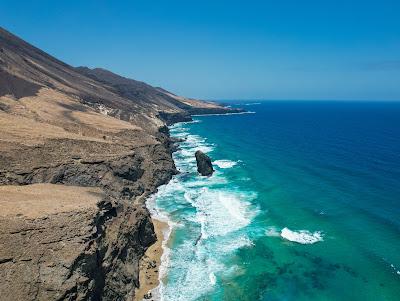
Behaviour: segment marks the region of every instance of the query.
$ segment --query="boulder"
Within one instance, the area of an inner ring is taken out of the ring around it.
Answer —
[[[212,165],[211,160],[206,154],[201,151],[196,151],[195,155],[197,164],[197,169],[199,173],[203,176],[211,176],[214,171]]]

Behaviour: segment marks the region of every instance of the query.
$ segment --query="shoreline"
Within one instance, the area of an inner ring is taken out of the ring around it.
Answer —
[[[244,112],[240,112],[224,113],[218,113],[202,114],[194,114],[190,116],[192,117],[196,117],[209,116],[213,116],[234,115],[252,114],[254,114],[257,112],[250,111],[246,111]]]
[[[160,280],[160,276],[161,258],[163,254],[163,243],[166,238],[164,234],[169,226],[166,222],[156,218],[157,217],[152,216],[152,220],[157,238],[157,241],[147,249],[144,255],[140,260],[139,267],[139,279],[140,287],[135,289],[135,296],[133,300],[134,301],[151,300],[155,300],[151,293],[155,288],[159,286]]]
[[[156,193],[152,195],[145,200],[146,207],[149,211],[157,239],[155,243],[148,248],[139,263],[139,287],[135,289],[135,293],[133,301],[143,301],[147,300],[152,301],[156,301],[160,300],[160,291],[159,291],[161,279],[165,276],[165,261],[170,251],[166,245],[169,241],[172,229],[171,221],[166,216],[158,214],[159,212],[150,209],[147,202],[155,202]],[[255,113],[256,112],[246,112],[233,113],[211,114],[207,114],[191,115],[192,117],[201,116],[248,114]],[[196,120],[192,120],[188,121],[184,121],[176,122],[169,126],[180,124],[193,123],[199,122]],[[171,134],[167,135],[171,140]],[[164,184],[167,185],[172,179]],[[175,152],[176,151],[172,151],[171,154]],[[175,162],[174,157],[173,160]]]

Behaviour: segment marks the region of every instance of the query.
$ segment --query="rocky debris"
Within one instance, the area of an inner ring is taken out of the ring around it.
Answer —
[[[169,142],[169,146],[172,152],[175,152],[179,150],[180,148],[179,144],[180,142],[184,142],[185,140],[182,138],[177,138],[171,137]]]
[[[197,165],[197,169],[199,173],[203,176],[208,176],[212,175],[214,171],[212,165],[210,157],[201,151],[199,149],[195,154]]]

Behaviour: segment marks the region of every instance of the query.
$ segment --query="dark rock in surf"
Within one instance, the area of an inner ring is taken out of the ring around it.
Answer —
[[[196,151],[195,155],[197,164],[197,169],[199,173],[203,176],[211,176],[214,171],[212,166],[211,159],[205,154],[201,151]]]

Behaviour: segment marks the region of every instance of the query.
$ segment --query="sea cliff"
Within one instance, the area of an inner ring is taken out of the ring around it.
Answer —
[[[144,202],[146,198],[177,173],[172,157],[173,141],[169,136],[167,125],[191,119],[193,112],[211,112],[228,113],[237,111],[216,104],[178,96],[163,89],[117,75],[104,69],[75,68],[56,59],[0,27],[0,279],[0,300],[131,300],[139,286],[139,263],[145,252],[156,240],[153,223]]]

